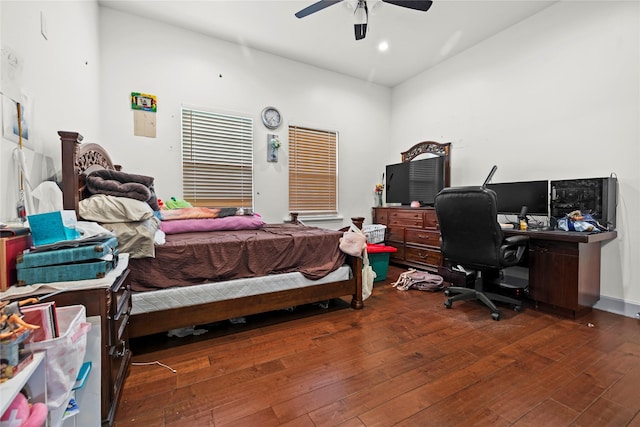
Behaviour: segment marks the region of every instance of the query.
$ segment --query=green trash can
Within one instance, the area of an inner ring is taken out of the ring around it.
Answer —
[[[385,280],[387,276],[390,254],[398,250],[394,247],[381,244],[367,244],[367,251],[370,264],[377,275],[373,282],[377,282]]]

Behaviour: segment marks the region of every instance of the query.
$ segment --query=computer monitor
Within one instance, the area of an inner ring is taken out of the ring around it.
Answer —
[[[497,197],[497,210],[499,214],[513,214],[517,215],[521,213],[524,205],[528,215],[549,216],[549,182],[546,180],[539,181],[513,182],[487,184],[486,187],[494,191]]]

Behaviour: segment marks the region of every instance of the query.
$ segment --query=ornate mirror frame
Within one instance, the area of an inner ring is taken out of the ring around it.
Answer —
[[[402,158],[402,162],[406,162],[410,161],[419,155],[427,153],[445,157],[445,186],[448,187],[451,185],[450,178],[450,155],[451,143],[440,143],[432,141],[424,141],[416,144],[408,150],[401,153]]]

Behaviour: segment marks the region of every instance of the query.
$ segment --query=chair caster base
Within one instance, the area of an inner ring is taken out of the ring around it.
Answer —
[[[500,313],[498,312],[492,312],[491,317],[492,315],[493,320],[498,321],[500,320]]]
[[[450,309],[452,306],[452,302],[450,300],[446,300],[444,303],[444,306],[448,309]]]

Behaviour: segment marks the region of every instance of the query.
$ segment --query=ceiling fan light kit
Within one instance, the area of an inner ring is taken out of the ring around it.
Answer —
[[[358,0],[358,2],[354,11],[355,22],[354,26],[355,34],[355,39],[360,40],[365,38],[366,34],[368,19],[368,10],[366,1],[362,0]]]
[[[368,24],[368,9],[367,0],[358,0],[349,2],[348,5],[355,4],[354,11],[354,16],[355,22],[354,27],[356,40],[360,40],[365,38]],[[414,10],[426,12],[431,7],[433,2],[430,0],[380,0],[383,2],[402,7]],[[346,0],[320,0],[294,14],[298,18],[302,18]],[[368,0],[373,4],[377,0]]]

